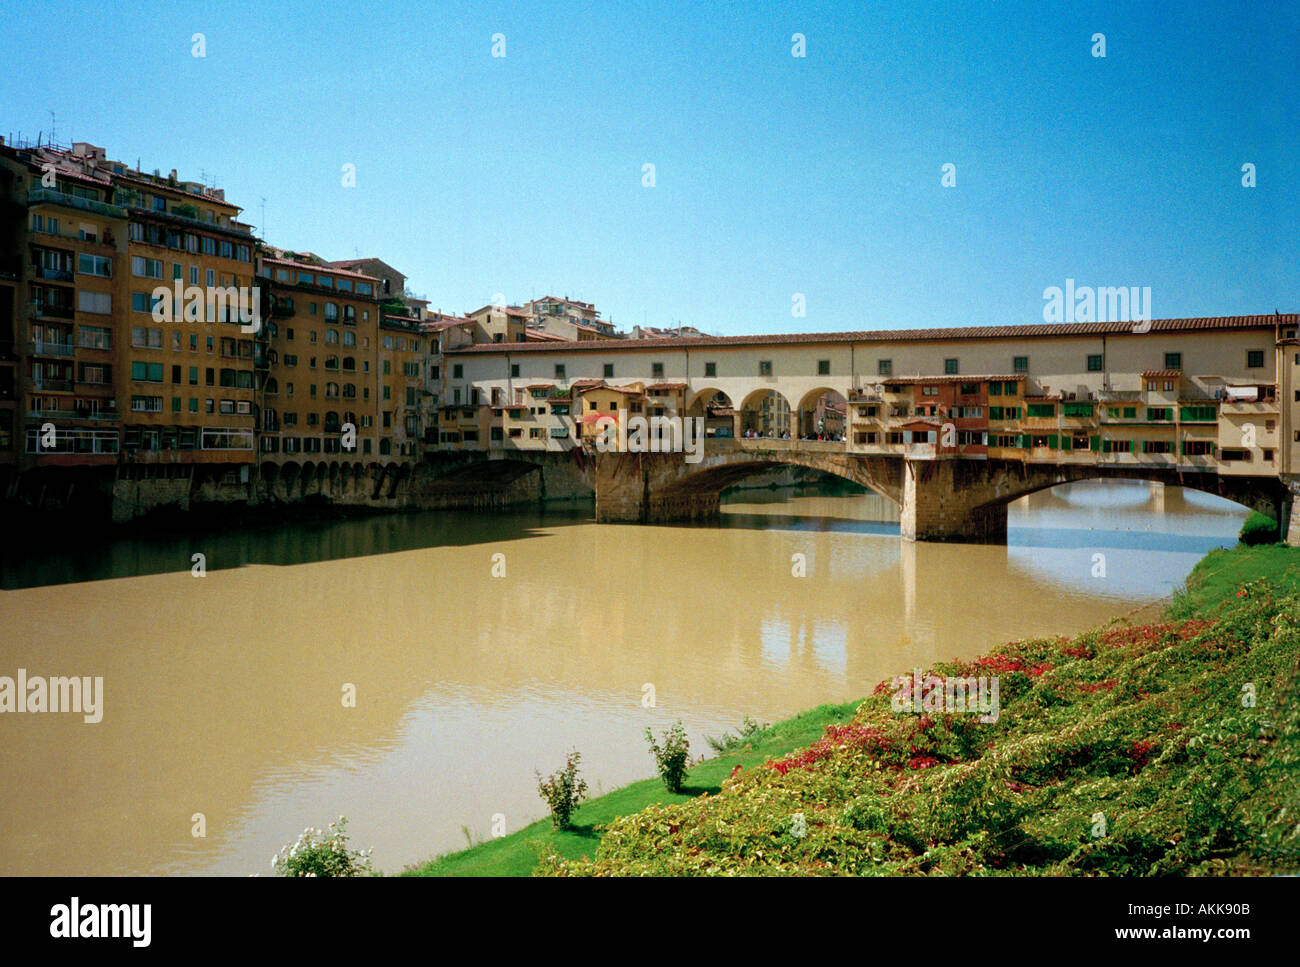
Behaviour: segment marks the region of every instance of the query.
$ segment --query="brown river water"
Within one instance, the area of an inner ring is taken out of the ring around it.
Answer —
[[[731,492],[720,523],[683,526],[594,525],[588,508],[491,515],[447,512],[259,528],[202,537],[124,538],[94,547],[25,554],[7,550],[0,571],[0,676],[102,676],[102,720],[91,725],[76,713],[0,713],[0,874],[271,874],[270,857],[307,827],[347,816],[354,845],[374,848],[375,867],[391,873],[489,834],[496,814],[511,831],[546,814],[533,775],[561,767],[566,749],[579,748],[592,794],[654,774],[642,732],[682,719],[695,753],[709,751],[703,738],[737,726],[746,715],[772,722],[816,705],[861,698],[882,680],[937,660],[975,656],[1008,639],[1079,631],[1143,607],[1149,616],[1209,548],[1233,543],[1246,511],[1207,495],[1144,483],[1096,482],[1058,487],[1012,504],[1008,546],[905,544],[898,537],[897,510],[877,496],[758,490]],[[207,555],[206,577],[190,573],[196,551]],[[355,707],[342,700],[347,685],[355,688]],[[801,554],[806,576],[791,575]],[[651,685],[656,707],[642,707]],[[199,813],[207,835],[194,836]]]

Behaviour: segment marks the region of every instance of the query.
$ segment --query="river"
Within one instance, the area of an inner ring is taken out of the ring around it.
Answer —
[[[746,715],[772,722],[817,704],[861,698],[883,679],[941,659],[972,657],[1008,639],[1081,630],[1154,603],[1174,590],[1207,549],[1233,543],[1246,511],[1209,495],[1137,482],[1090,482],[1037,493],[1010,506],[1007,547],[901,543],[896,507],[875,495],[782,490],[731,491],[717,524],[649,526],[593,524],[589,507],[490,515],[444,512],[252,528],[235,533],[118,539],[90,547],[7,548],[0,559],[0,674],[103,676],[103,718],[95,725],[72,713],[0,713],[0,874],[269,874],[271,856],[303,830],[347,814],[354,845],[374,848],[375,866],[391,873],[488,834],[498,813],[509,831],[545,815],[533,772],[558,769],[568,748],[580,749],[592,794],[654,774],[642,732],[683,720],[695,753],[709,751],[703,737],[737,726]],[[205,554],[206,576],[191,573],[195,553]]]

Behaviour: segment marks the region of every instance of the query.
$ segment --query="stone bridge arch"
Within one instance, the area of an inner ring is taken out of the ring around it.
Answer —
[[[818,445],[780,440],[710,441],[699,463],[687,464],[682,453],[610,453],[597,456],[596,521],[659,521],[709,518],[718,515],[721,492],[749,475],[786,466],[799,466],[842,477],[899,503],[902,495],[901,462],[895,458],[846,454],[842,444],[827,444],[819,450]]]
[[[1290,509],[1289,489],[1277,478],[1180,471],[1165,467],[1030,464],[999,460],[979,461],[937,460],[933,461],[907,461],[904,466],[901,532],[904,539],[917,540],[1005,543],[1008,505],[1014,500],[1061,484],[1096,479],[1155,481],[1216,495],[1277,519]]]

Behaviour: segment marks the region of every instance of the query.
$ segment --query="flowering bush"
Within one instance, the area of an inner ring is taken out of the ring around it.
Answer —
[[[567,754],[565,768],[543,779],[537,772],[539,795],[547,804],[551,814],[554,828],[563,830],[570,827],[572,814],[577,811],[582,800],[586,797],[587,787],[586,781],[578,776],[578,768],[580,761],[580,754],[575,750]]]
[[[365,875],[373,873],[370,857],[373,849],[355,851],[349,848],[346,830],[347,817],[341,816],[337,822],[329,824],[327,833],[313,826],[306,829],[294,844],[284,847],[272,858],[271,865],[278,875],[290,877],[348,877]]]
[[[662,736],[663,743],[662,748],[656,741],[651,730],[647,728],[645,734],[652,754],[655,759],[660,776],[669,792],[679,793],[686,775],[689,752],[689,741],[680,721],[673,724]]]

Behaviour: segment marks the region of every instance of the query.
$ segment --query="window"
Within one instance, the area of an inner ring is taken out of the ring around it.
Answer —
[[[132,380],[136,381],[163,382],[163,364],[139,361],[132,361]]]
[[[1148,407],[1146,411],[1146,420],[1149,422],[1158,422],[1171,421],[1173,412],[1172,408],[1156,408]]]
[[[988,389],[989,396],[998,396],[1002,395],[1002,381],[990,381]]]
[[[520,374],[520,365],[517,363],[512,363],[510,372],[511,378],[518,378]],[[432,373],[432,378],[436,379],[438,378],[437,367],[434,367],[434,371]]]
[[[566,368],[564,364],[555,364],[554,368],[555,378],[558,379],[565,379]]]
[[[106,278],[111,277],[111,262],[109,257],[96,255],[80,254],[78,258],[78,273],[92,275]]]
[[[1053,418],[1056,412],[1054,403],[1029,403],[1027,406],[1027,416],[1030,418]]]
[[[325,305],[325,317],[326,321],[337,321],[339,317],[338,305],[332,302],[327,302]]]
[[[944,363],[944,371],[946,375],[956,375],[959,371],[958,358],[945,358]]]
[[[1181,370],[1182,366],[1181,352],[1168,352],[1164,354],[1164,368],[1167,370]],[[1154,451],[1146,451],[1149,452],[1156,452]]]
[[[817,375],[830,375],[830,360],[819,360],[817,364]]]
[[[147,278],[161,279],[163,275],[163,263],[159,260],[133,256],[132,261],[132,272],[135,276]]]
[[[1090,372],[1099,372],[1103,370],[1104,358],[1101,354],[1087,355],[1087,370]]]
[[[961,383],[959,389],[960,395],[977,395],[979,391],[979,385],[976,383]]]
[[[772,376],[772,364],[770,360],[759,361],[759,376]]]
[[[892,375],[892,359],[878,359],[878,375],[884,376],[888,376]]]
[[[1013,356],[1013,372],[1028,372],[1029,366],[1029,361],[1027,356]],[[955,365],[952,372],[956,372]]]
[[[453,364],[453,377],[458,379],[463,377],[463,364]]]
[[[651,368],[653,378],[662,378],[664,375],[664,366],[662,362],[653,362]]]
[[[614,364],[605,363],[603,367],[603,375],[606,379],[614,377]]]
[[[1262,368],[1264,365],[1264,352],[1261,350],[1251,350],[1247,352],[1247,368]]]

